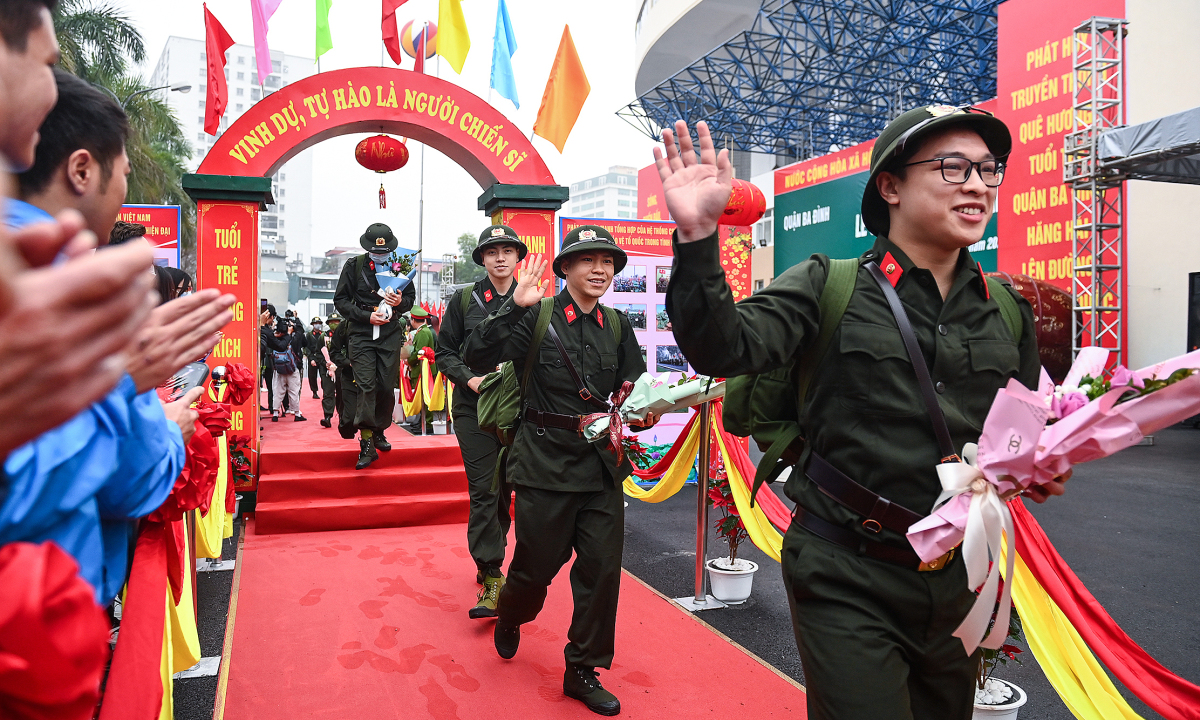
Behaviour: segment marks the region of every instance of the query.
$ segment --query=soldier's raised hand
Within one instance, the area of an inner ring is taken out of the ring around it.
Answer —
[[[544,296],[548,280],[542,278],[549,262],[540,254],[530,254],[518,267],[518,283],[513,295],[513,300],[518,306],[529,307],[540,301]]]
[[[663,186],[666,204],[672,220],[677,224],[679,242],[691,242],[705,238],[716,231],[718,221],[728,202],[732,187],[732,167],[727,150],[716,151],[706,123],[701,120],[696,127],[700,145],[700,156],[698,161],[687,125],[681,120],[676,122],[674,134],[669,128],[662,130],[666,156],[657,146],[653,152]]]

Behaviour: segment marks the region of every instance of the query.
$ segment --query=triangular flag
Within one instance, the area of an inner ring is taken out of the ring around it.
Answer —
[[[470,45],[470,39],[460,0],[439,0],[437,54],[445,57],[455,72],[461,74]]]
[[[383,41],[389,55],[395,64],[401,65],[403,57],[400,42],[398,22],[396,16],[397,9],[408,0],[382,0],[382,18],[381,22]]]
[[[332,0],[315,0],[316,10],[315,57],[318,61],[322,55],[332,49],[333,45],[329,21],[329,16]]]
[[[225,75],[226,51],[235,44],[233,40],[205,4],[204,8],[206,33],[207,89],[204,131],[211,135],[216,135],[220,127],[220,122],[226,108],[228,100],[227,81]]]
[[[552,69],[550,73],[534,126],[534,133],[551,142],[561,152],[590,92],[590,86],[570,34],[568,26],[564,26],[564,30]]]
[[[423,23],[422,28],[414,43],[415,51],[415,60],[414,71],[420,73],[425,73],[425,60],[428,53],[427,42],[429,32],[428,23]]]
[[[269,21],[277,9],[282,0],[251,0],[252,19],[258,80],[260,85],[265,85],[267,78],[271,73],[272,66],[267,38],[268,26]]]
[[[490,87],[496,89],[499,94],[513,102],[514,106],[519,109],[519,104],[515,78],[510,60],[518,47],[505,0],[498,0],[496,25],[491,72]]]

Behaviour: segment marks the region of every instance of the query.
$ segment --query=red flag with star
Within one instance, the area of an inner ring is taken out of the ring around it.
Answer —
[[[204,131],[211,135],[216,135],[220,127],[220,122],[228,103],[228,89],[225,75],[226,51],[235,44],[233,40],[221,24],[204,4],[206,35],[207,87]]]

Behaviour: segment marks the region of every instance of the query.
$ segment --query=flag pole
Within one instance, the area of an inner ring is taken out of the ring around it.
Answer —
[[[418,229],[418,246],[417,255],[418,263],[423,263],[423,227],[425,148],[425,143],[422,141],[420,157]],[[422,300],[423,285],[422,278],[423,272],[422,265],[418,264],[416,303],[420,304]],[[428,26],[428,22],[423,22],[422,39],[417,54],[424,56],[426,49]]]

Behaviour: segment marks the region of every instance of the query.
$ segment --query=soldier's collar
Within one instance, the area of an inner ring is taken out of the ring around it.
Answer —
[[[569,325],[573,325],[575,321],[584,317],[590,317],[602,327],[604,326],[604,320],[600,319],[602,312],[598,301],[592,311],[587,313],[583,312],[569,292],[564,288],[557,296],[564,315]]]

